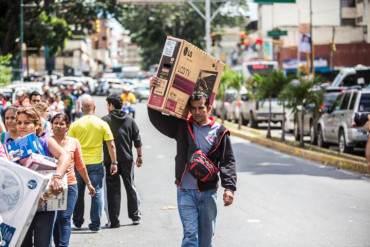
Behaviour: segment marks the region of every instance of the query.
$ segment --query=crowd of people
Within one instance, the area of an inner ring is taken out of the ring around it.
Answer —
[[[77,231],[84,225],[85,196],[86,187],[91,197],[90,218],[88,229],[93,232],[99,232],[102,226],[101,219],[105,205],[108,220],[106,228],[120,228],[121,186],[121,178],[126,190],[128,215],[134,226],[141,223],[140,201],[134,182],[134,166],[141,167],[143,163],[142,143],[138,126],[130,113],[124,110],[125,100],[132,100],[126,91],[121,95],[111,94],[106,99],[107,115],[101,118],[95,115],[96,105],[93,98],[89,94],[74,95],[69,88],[61,88],[61,94],[50,100],[47,89],[43,93],[33,92],[26,96],[18,97],[16,101],[2,109],[2,118],[5,122],[2,127],[0,156],[8,159],[6,145],[21,137],[31,134],[36,135],[42,148],[41,153],[57,159],[57,168],[51,179],[50,186],[51,193],[58,194],[63,190],[62,179],[66,174],[68,186],[67,207],[61,211],[46,211],[38,210],[33,219],[22,245],[24,247],[34,246],[38,247],[61,246],[68,246],[73,224]],[[186,120],[164,115],[148,107],[149,119],[155,128],[166,136],[176,140],[177,152],[175,162],[175,174],[177,189],[177,201],[179,214],[183,228],[182,247],[193,246],[207,247],[212,246],[217,214],[216,198],[219,179],[224,188],[223,197],[224,206],[228,206],[233,203],[236,186],[236,166],[228,130],[211,117],[211,105],[207,94],[201,91],[196,91],[191,96],[188,103],[191,117]],[[159,86],[159,82],[157,77],[151,77],[151,87]],[[136,148],[136,156],[132,151]]]
[[[60,88],[60,95],[51,96],[46,86],[43,93],[35,91],[28,94],[19,95],[13,103],[4,99],[1,109],[1,136],[0,157],[11,160],[7,148],[9,144],[17,139],[32,134],[37,135],[37,140],[42,148],[38,152],[43,155],[55,158],[57,162],[57,168],[51,177],[50,188],[51,192],[56,195],[63,191],[62,180],[66,175],[68,186],[67,209],[59,211],[45,211],[39,207],[34,217],[22,244],[23,247],[35,246],[39,247],[60,246],[68,246],[72,228],[72,222],[78,231],[84,222],[84,197],[86,186],[91,197],[90,222],[88,228],[95,233],[101,229],[101,218],[104,206],[106,206],[108,222],[106,226],[112,228],[120,227],[119,217],[121,196],[120,183],[121,176],[127,192],[128,214],[134,225],[140,224],[141,214],[139,208],[139,197],[135,188],[133,172],[135,163],[139,168],[142,164],[142,158],[141,141],[138,127],[133,119],[129,115],[122,111],[122,104],[121,95],[111,95],[106,98],[107,104],[107,115],[102,119],[95,115],[95,102],[91,96],[82,92],[74,94],[70,87]],[[132,152],[132,145],[137,149],[137,158],[134,163],[134,156]],[[103,187],[106,179],[107,189],[105,194]],[[108,205],[103,205],[106,200]]]

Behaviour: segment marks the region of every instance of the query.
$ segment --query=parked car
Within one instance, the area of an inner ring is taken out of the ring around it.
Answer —
[[[362,127],[356,123],[355,119],[358,118],[358,115],[370,113],[370,89],[350,89],[338,95],[332,106],[325,110],[325,111],[318,121],[317,132],[317,142],[320,147],[324,147],[330,144],[338,144],[340,153],[351,152],[354,147],[364,147],[367,140],[367,133]]]
[[[150,86],[148,85],[138,85],[140,86],[136,86],[133,88],[133,92],[139,102],[141,102],[143,100],[147,100],[149,98],[150,90]]]
[[[214,104],[214,115],[215,115],[221,118],[222,116],[223,118],[223,119],[231,121],[234,120],[234,113],[232,107],[232,103],[236,100],[237,94],[237,90],[233,88],[230,88],[225,91],[224,99],[224,103],[220,100],[216,100]]]
[[[355,86],[366,87],[370,85],[370,67],[367,67],[359,65],[354,67],[341,69],[340,71],[331,84],[330,87],[336,88],[341,87],[351,87]]]
[[[269,109],[269,100],[258,101],[250,98],[247,94],[242,94],[240,104],[242,123],[246,124],[250,123],[251,128],[258,128],[259,123],[268,122],[270,112]],[[284,113],[282,104],[276,99],[272,99],[271,104],[271,121],[274,123],[282,122],[283,120]]]
[[[317,136],[314,130],[314,111],[315,105],[308,105],[305,110],[303,122],[303,136],[310,136],[310,140],[311,144],[316,144],[317,140]],[[316,117],[319,118],[321,114],[331,107],[336,100],[338,96],[343,92],[344,88],[328,88],[324,94],[323,99],[323,104],[321,105]],[[303,111],[299,110],[296,115],[294,119],[294,136],[296,141],[300,140],[301,133],[300,129],[301,115]]]

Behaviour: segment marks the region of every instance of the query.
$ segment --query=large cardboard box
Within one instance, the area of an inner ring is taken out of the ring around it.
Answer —
[[[189,109],[187,105],[190,95],[196,90],[201,90],[209,96],[211,106],[215,98],[222,74],[224,68],[224,64],[192,44],[184,40],[168,36],[164,47],[156,77],[160,78],[160,86],[152,89],[148,104],[149,107],[179,118],[187,119],[189,113]]]
[[[39,198],[46,188],[48,181],[47,177],[37,172],[0,158],[0,214],[3,222],[0,224],[1,240],[0,246],[20,246],[36,212],[38,206]]]

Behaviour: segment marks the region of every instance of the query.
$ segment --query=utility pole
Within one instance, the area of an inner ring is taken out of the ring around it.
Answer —
[[[22,83],[23,81],[23,50],[24,36],[24,32],[23,28],[24,22],[23,17],[24,19],[23,6],[23,0],[20,0],[20,79]]]
[[[205,0],[205,9],[206,13],[205,17],[205,35],[206,47],[206,51],[209,53],[211,50],[211,14],[211,0]]]
[[[206,52],[210,53],[211,51],[211,24],[213,19],[217,16],[220,11],[221,7],[222,9],[222,5],[213,13],[212,14],[211,7],[211,1],[213,0],[205,0],[205,14],[202,13],[196,5],[195,5],[193,0],[187,0],[187,1],[194,9],[205,21],[205,36],[206,48]],[[225,2],[223,1],[222,1],[220,2]]]
[[[313,35],[313,27],[312,18],[313,14],[312,7],[312,0],[310,0],[310,7],[309,5],[310,13],[310,45],[311,54],[310,59],[310,71],[313,76],[315,72],[314,65],[314,52]]]

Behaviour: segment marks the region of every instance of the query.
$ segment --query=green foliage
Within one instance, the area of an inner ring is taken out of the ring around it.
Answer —
[[[267,75],[261,75],[257,74],[253,76],[252,84],[251,84],[253,88],[255,93],[255,97],[260,100],[264,100],[265,99],[278,97],[279,93],[282,91],[289,81],[289,77],[288,79],[283,72],[279,70],[274,70],[271,74]]]
[[[4,86],[10,83],[11,81],[12,71],[10,66],[11,56],[10,54],[4,56],[0,56],[0,86]]]
[[[146,70],[150,65],[158,63],[160,58],[164,43],[167,35],[169,35],[184,39],[201,48],[205,47],[204,36],[205,32],[204,21],[194,9],[188,3],[183,4],[173,4],[169,5],[163,4],[147,6],[148,5],[135,5],[127,4],[123,5],[119,20],[122,25],[129,31],[133,42],[137,44],[141,49],[141,53],[143,60],[142,65]],[[220,27],[227,25],[239,25],[242,18],[231,18],[218,16],[214,19],[213,24]],[[218,7],[220,3],[213,5],[214,9]],[[200,10],[203,11],[203,6],[199,6]]]
[[[89,1],[85,0],[63,1],[46,0],[42,1],[38,0],[24,0],[24,41],[28,46],[39,50],[43,45],[48,45],[50,55],[54,54],[63,47],[66,39],[70,38],[72,34],[85,35],[93,31],[93,21],[100,16],[104,17],[108,16],[114,16],[119,10],[116,0],[97,0]],[[19,52],[20,23],[19,19],[20,13],[20,1],[0,1],[0,8],[2,11],[2,15],[0,15],[0,54],[7,54],[9,53],[14,55]]]
[[[221,78],[220,84],[216,97],[217,99],[221,100],[224,98],[224,94],[227,88],[234,88],[238,91],[240,90],[244,82],[244,78],[243,75],[234,71],[228,67],[226,67],[224,72]]]
[[[314,79],[308,79],[301,77],[297,78],[299,79],[293,81],[287,85],[281,93],[279,98],[287,102],[287,106],[291,108],[296,113],[300,107],[306,107],[310,104],[314,104],[317,111],[323,100],[323,91],[314,89],[316,85],[320,82],[320,80]]]

